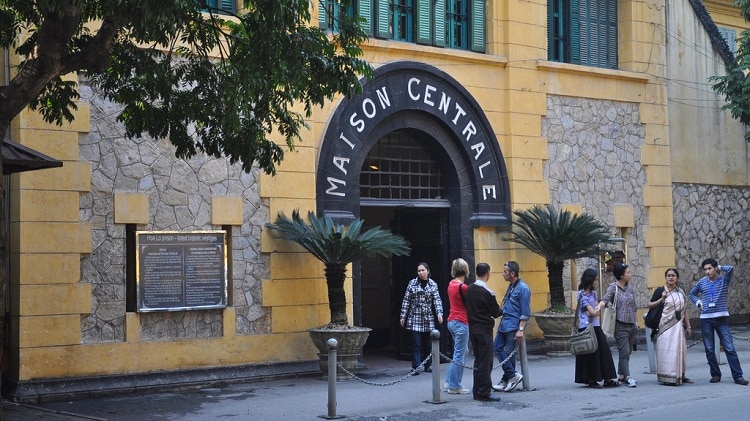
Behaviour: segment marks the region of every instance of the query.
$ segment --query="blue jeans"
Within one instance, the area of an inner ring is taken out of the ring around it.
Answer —
[[[431,345],[430,332],[425,332],[409,331],[412,343],[412,368],[415,369],[424,361],[431,352]],[[431,367],[432,358],[426,361],[424,368],[426,369]]]
[[[497,332],[494,342],[494,353],[500,363],[503,361],[515,350],[516,343],[515,338],[517,330],[514,330],[509,332]],[[503,371],[502,381],[507,381],[516,375],[515,367],[515,356],[502,365]]]
[[[702,338],[705,349],[706,356],[710,369],[710,373],[712,377],[721,377],[721,373],[715,352],[715,344],[714,331],[718,334],[721,345],[724,349],[733,379],[738,379],[744,376],[740,364],[733,342],[728,321],[728,317],[719,317],[717,318],[708,318],[700,319]]]
[[[446,381],[450,389],[457,389],[462,388],[461,382],[463,373],[463,367],[467,353],[469,329],[467,324],[454,320],[450,320],[447,324],[448,329],[452,335],[454,343],[453,360],[446,374]]]

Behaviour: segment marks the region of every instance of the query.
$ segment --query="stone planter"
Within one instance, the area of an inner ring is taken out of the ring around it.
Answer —
[[[318,351],[320,369],[324,372],[324,377],[327,377],[328,371],[328,348],[327,341],[333,337],[338,341],[337,356],[338,362],[351,373],[357,373],[368,368],[358,360],[362,353],[362,349],[369,335],[371,329],[366,327],[344,326],[340,328],[334,328],[330,326],[323,326],[307,330],[311,338]],[[337,381],[352,379],[345,373],[339,368],[337,371]]]
[[[545,351],[548,356],[570,356],[569,340],[575,317],[575,313],[553,313],[534,313],[533,315],[537,324],[544,334]]]

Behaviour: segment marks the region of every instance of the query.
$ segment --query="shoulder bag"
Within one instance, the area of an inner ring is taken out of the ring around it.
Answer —
[[[656,306],[651,308],[644,317],[646,326],[654,330],[658,330],[662,314],[664,305],[664,301]],[[661,290],[663,293],[663,288],[661,287],[656,290],[654,295],[658,295],[655,293]]]
[[[579,332],[580,322],[579,318],[580,314],[580,294],[579,294],[575,317],[570,339],[570,350],[573,355],[584,355],[593,353],[598,350],[598,344],[594,328],[590,323],[584,330]],[[591,320],[590,315],[588,320]]]
[[[616,311],[617,293],[619,288],[615,283],[615,293],[612,302],[607,304],[602,310],[601,319],[601,327],[604,333],[607,338],[614,338],[614,334],[616,322]]]

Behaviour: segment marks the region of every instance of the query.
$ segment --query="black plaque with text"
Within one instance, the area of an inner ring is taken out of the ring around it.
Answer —
[[[137,253],[137,279],[138,311],[168,311],[215,308],[225,308],[227,299],[227,274],[226,231],[215,231],[184,232],[142,231],[136,233]]]

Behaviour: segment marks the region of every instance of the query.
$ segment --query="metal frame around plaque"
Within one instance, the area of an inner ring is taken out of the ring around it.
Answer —
[[[227,234],[225,230],[208,230],[206,231],[136,231],[136,268],[137,312],[176,311],[227,308]]]

